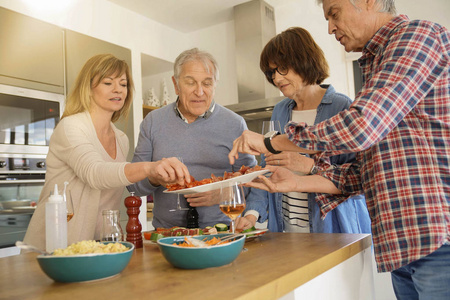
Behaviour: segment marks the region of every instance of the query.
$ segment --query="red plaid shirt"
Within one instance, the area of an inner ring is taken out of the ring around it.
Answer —
[[[450,54],[450,33],[440,25],[425,21],[411,21],[403,15],[394,18],[379,30],[364,47],[359,63],[362,69],[364,86],[349,109],[315,126],[306,127],[302,124],[289,123],[285,127],[290,139],[302,148],[323,151],[323,155],[357,152],[357,162],[327,169],[322,175],[332,180],[345,195],[320,195],[318,199],[324,215],[352,194],[365,193],[367,204],[371,218],[374,248],[379,271],[391,271],[427,255],[449,241],[450,223],[449,203],[450,199],[450,80],[449,76]]]

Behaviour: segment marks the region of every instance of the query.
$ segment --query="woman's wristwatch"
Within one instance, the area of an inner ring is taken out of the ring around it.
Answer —
[[[274,154],[278,154],[282,152],[280,151],[278,151],[273,148],[271,144],[271,141],[275,136],[280,135],[280,132],[276,131],[268,131],[264,136],[264,143],[268,151]]]

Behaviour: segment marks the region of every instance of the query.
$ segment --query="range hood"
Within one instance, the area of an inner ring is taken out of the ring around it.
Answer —
[[[241,115],[247,120],[257,120],[270,118],[274,105],[284,98],[280,94],[279,90],[269,83],[260,69],[260,55],[264,47],[270,39],[276,35],[274,8],[262,0],[253,0],[234,7],[235,38],[236,52],[236,62],[238,89],[238,104],[229,105],[226,107]]]

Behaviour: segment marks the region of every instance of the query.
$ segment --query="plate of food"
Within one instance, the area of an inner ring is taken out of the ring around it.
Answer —
[[[255,239],[258,237],[264,235],[267,231],[268,233],[268,229],[257,229],[254,227],[251,228],[243,231],[241,233],[246,235],[246,241],[250,241]]]
[[[243,184],[251,181],[260,175],[262,175],[271,172],[268,170],[263,169],[259,166],[251,168],[243,166],[238,172],[231,173],[225,172],[223,177],[218,177],[213,175],[209,178],[198,181],[191,179],[191,183],[185,186],[177,184],[165,186],[168,188],[163,193],[189,194],[205,192],[231,186],[235,183]]]

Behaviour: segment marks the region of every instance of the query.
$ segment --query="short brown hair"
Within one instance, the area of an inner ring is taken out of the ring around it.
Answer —
[[[260,60],[260,69],[266,74],[266,78],[270,83],[274,85],[274,83],[271,75],[268,75],[272,69],[269,65],[272,64],[285,69],[289,69],[300,75],[307,84],[321,84],[329,75],[329,68],[322,49],[317,45],[308,31],[299,27],[292,27],[277,35],[268,42],[261,53]]]

